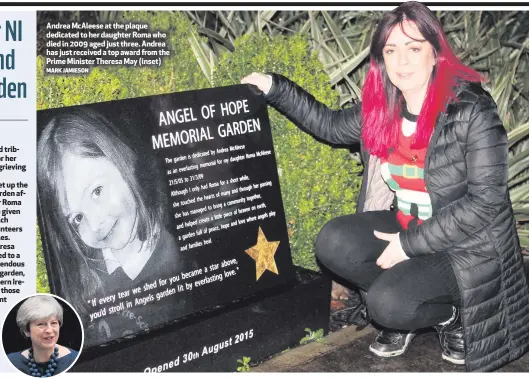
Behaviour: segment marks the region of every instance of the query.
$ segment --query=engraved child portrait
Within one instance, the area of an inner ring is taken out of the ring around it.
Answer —
[[[83,317],[89,346],[129,335],[173,319],[182,308],[189,307],[180,295],[161,301],[140,301],[147,293],[131,296],[130,290],[134,288],[153,288],[153,282],[184,270],[184,263],[173,235],[167,229],[167,196],[154,155],[144,148],[130,142],[130,137],[103,115],[87,107],[58,111],[46,124],[38,140],[37,163],[38,191],[43,242],[47,252],[48,271],[53,290],[72,303]]]

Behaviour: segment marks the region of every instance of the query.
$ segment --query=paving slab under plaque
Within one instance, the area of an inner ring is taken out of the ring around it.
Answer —
[[[355,326],[350,326],[331,334],[327,339],[328,345],[320,345],[314,344],[293,349],[258,366],[254,371],[263,372],[409,372],[465,372],[464,367],[454,365],[441,359],[441,348],[435,332],[430,329],[425,329],[413,340],[407,352],[400,357],[388,358],[375,357],[368,349],[376,336],[378,331],[371,326],[358,332]],[[529,372],[529,352],[519,359],[506,365],[498,370],[498,372]]]

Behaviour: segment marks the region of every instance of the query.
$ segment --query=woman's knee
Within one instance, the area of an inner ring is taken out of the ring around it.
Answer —
[[[413,317],[413,305],[401,297],[396,289],[389,286],[383,288],[377,287],[376,283],[367,291],[366,303],[370,318],[382,326],[387,328],[404,330],[408,330]]]
[[[343,223],[340,217],[329,221],[322,227],[316,239],[315,246],[315,252],[316,256],[322,263],[327,264],[330,262],[334,262],[338,259],[343,258],[345,247],[349,245],[348,238],[351,238],[346,231]]]
[[[324,225],[317,237],[315,244],[315,253],[317,258],[326,265],[330,263],[347,261],[349,266],[360,266],[366,262],[376,259],[387,243],[376,239],[370,226],[366,225],[365,214],[357,214],[353,215],[342,216],[331,220]]]

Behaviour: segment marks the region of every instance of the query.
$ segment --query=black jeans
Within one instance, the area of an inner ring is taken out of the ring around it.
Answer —
[[[316,241],[316,255],[320,262],[331,271],[367,292],[366,302],[370,318],[385,327],[402,330],[411,330],[433,326],[449,319],[453,313],[452,305],[459,305],[459,291],[452,267],[444,253],[415,257],[405,260],[386,270],[376,265],[376,261],[389,242],[377,239],[373,233],[374,229],[386,233],[396,233],[402,230],[393,211],[374,211],[339,217],[328,222],[322,229]]]

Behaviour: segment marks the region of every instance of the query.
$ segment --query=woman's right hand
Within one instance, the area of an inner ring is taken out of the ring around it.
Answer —
[[[241,80],[241,84],[250,84],[256,86],[260,90],[266,95],[267,95],[271,88],[273,83],[271,75],[264,74],[260,73],[255,73],[255,72],[245,77]]]

